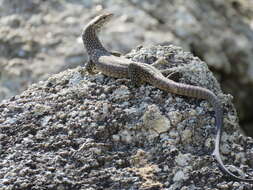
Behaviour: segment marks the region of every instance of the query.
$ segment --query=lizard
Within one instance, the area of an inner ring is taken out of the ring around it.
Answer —
[[[253,178],[244,178],[237,176],[228,170],[225,166],[221,158],[220,153],[220,144],[222,135],[223,125],[223,109],[221,101],[218,98],[211,90],[202,87],[191,85],[176,82],[164,76],[162,72],[153,66],[145,63],[136,62],[126,58],[118,56],[116,56],[105,48],[100,41],[97,35],[98,31],[112,18],[113,14],[111,13],[104,13],[92,19],[89,23],[84,26],[82,33],[82,38],[84,46],[88,54],[89,59],[85,67],[85,68],[89,74],[95,74],[94,70],[100,71],[103,74],[110,77],[119,78],[126,78],[130,79],[133,84],[138,86],[143,83],[149,83],[155,87],[167,92],[185,96],[190,97],[201,99],[205,99],[212,105],[215,112],[215,122],[217,129],[215,140],[214,150],[212,154],[215,158],[218,163],[218,165],[222,172],[230,176],[233,180],[238,181],[253,182]]]

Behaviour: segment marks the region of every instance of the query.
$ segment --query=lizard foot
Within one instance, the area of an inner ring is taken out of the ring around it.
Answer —
[[[94,72],[95,64],[90,60],[86,63],[85,68],[85,69],[89,74],[93,75],[96,73]]]

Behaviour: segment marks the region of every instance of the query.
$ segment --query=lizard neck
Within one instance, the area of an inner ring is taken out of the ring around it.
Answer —
[[[92,56],[96,50],[99,50],[106,53],[108,52],[101,43],[98,37],[97,38],[97,33],[96,29],[95,29],[91,26],[90,26],[85,29],[84,30],[82,36],[83,42],[89,56]]]

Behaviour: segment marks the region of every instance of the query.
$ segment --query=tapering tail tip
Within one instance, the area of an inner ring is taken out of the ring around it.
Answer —
[[[219,165],[219,167],[222,171],[224,173],[230,176],[233,180],[237,181],[241,181],[246,182],[253,183],[253,178],[242,178],[235,175],[228,170],[225,166],[222,160],[221,159],[220,155],[219,150],[215,149],[212,154],[212,156],[214,156]]]

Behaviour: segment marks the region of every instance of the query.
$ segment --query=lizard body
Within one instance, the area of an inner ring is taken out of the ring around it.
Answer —
[[[109,21],[112,16],[112,13],[106,13],[96,17],[92,20],[84,27],[82,35],[83,42],[89,56],[89,61],[86,66],[87,71],[92,74],[94,69],[94,68],[99,71],[108,76],[116,78],[130,78],[133,83],[137,85],[145,82],[150,84],[158,88],[167,92],[195,98],[204,99],[208,100],[213,107],[215,112],[216,124],[217,128],[217,132],[215,140],[215,146],[214,150],[212,154],[216,159],[218,163],[221,170],[225,173],[231,176],[234,180],[250,182],[253,182],[253,179],[243,178],[237,176],[230,172],[224,165],[221,159],[220,154],[220,144],[222,133],[223,116],[223,112],[222,105],[217,96],[211,91],[205,88],[200,87],[196,86],[178,83],[163,76],[162,72],[154,67],[154,66],[143,63],[135,62],[125,58],[115,56],[111,53],[105,49],[99,40],[96,34],[105,23]]]

